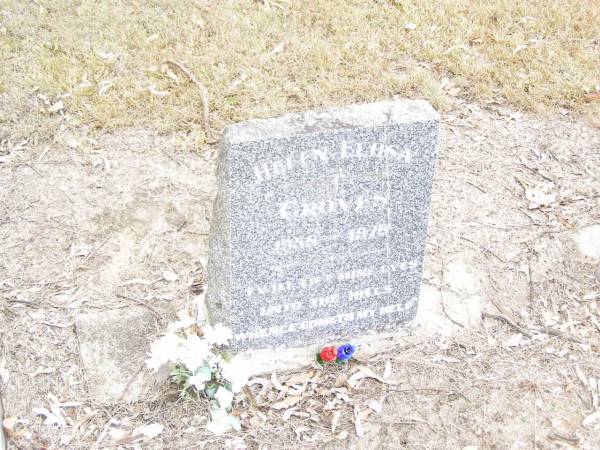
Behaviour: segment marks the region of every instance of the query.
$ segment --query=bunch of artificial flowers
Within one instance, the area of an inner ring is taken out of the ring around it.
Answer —
[[[336,348],[335,346],[328,346],[323,348],[317,355],[317,361],[321,364],[323,364],[335,362],[339,364],[347,361],[352,358],[356,351],[356,347],[350,343],[346,343]]]

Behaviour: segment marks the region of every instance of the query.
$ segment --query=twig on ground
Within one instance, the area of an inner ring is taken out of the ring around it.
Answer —
[[[492,298],[491,297],[490,301],[492,304],[501,314],[506,315],[506,311]]]
[[[68,328],[74,326],[74,322],[69,322],[65,324],[56,324],[48,322],[39,322],[37,323],[56,328]]]
[[[392,421],[388,421],[382,422],[386,424],[403,425],[412,425],[423,424],[427,424],[427,422],[423,420],[419,419],[408,418],[404,419],[400,418]],[[366,422],[373,423],[381,423],[381,421],[368,421]]]
[[[600,194],[596,194],[585,197],[584,197],[563,199],[558,202],[559,205],[563,205],[575,202],[582,201],[587,201],[587,200],[600,198]]]
[[[577,438],[573,438],[566,436],[560,435],[556,433],[552,433],[547,436],[547,440],[553,441],[557,441],[566,443],[572,446],[578,446],[579,444],[579,439]]]
[[[74,272],[80,268],[91,258],[107,243],[111,236],[110,233],[100,244],[92,249],[89,254],[85,256],[81,262],[73,269],[73,273]]]
[[[507,262],[504,260],[495,253],[488,248],[481,245],[476,242],[475,242],[470,239],[463,236],[458,236],[459,238],[471,243],[472,244],[478,247],[485,252],[491,255],[497,259],[501,262],[505,264]]]
[[[0,450],[4,450],[8,448],[7,445],[6,437],[4,431],[4,426],[2,425],[4,422],[4,415],[3,404],[1,395],[1,391],[0,393]]]
[[[440,260],[440,284],[439,288],[440,296],[440,302],[442,310],[444,314],[451,322],[460,327],[464,329],[464,325],[457,321],[449,315],[446,309],[445,304],[443,298],[444,272],[444,263],[442,253],[439,245],[437,249],[438,251],[438,256]]]
[[[257,409],[259,408],[255,397],[252,392],[248,386],[243,386],[242,391],[247,398],[252,408]]]
[[[32,301],[17,299],[7,299],[9,300],[5,300],[9,303],[14,303],[23,304],[29,306],[38,308],[40,306]]]
[[[477,185],[469,181],[466,181],[466,183],[470,185],[480,191],[485,194],[487,193],[484,189]]]
[[[549,335],[551,336],[560,337],[574,343],[582,344],[586,344],[586,343],[575,337],[569,334],[553,328],[549,327],[542,327],[535,330],[540,333]]]
[[[48,9],[38,1],[36,0],[31,0],[35,5],[39,7],[40,11],[45,11]]]
[[[167,60],[164,62],[178,69],[186,75],[192,83],[196,85],[200,91],[202,99],[202,106],[203,110],[202,119],[207,141],[210,145],[218,142],[218,139],[214,138],[210,125],[209,116],[209,101],[208,92],[205,86],[201,83],[198,80],[192,72],[180,63],[172,60]]]
[[[537,169],[529,166],[523,163],[521,163],[521,165],[533,173],[554,184],[558,184],[556,180],[556,179],[551,178],[542,173]]]
[[[498,314],[491,314],[484,311],[482,313],[482,318],[492,318],[503,322],[510,326],[514,330],[528,338],[532,338],[532,335],[514,322],[513,320],[508,317],[504,315]]]
[[[531,258],[531,252],[529,252],[528,259],[528,267],[529,289],[529,306],[531,311],[533,311],[533,308],[534,292],[532,275]]]
[[[282,11],[286,11],[284,7],[273,0],[261,0],[264,6],[268,8],[272,5],[282,10]]]
[[[161,150],[165,156],[166,156],[177,164],[182,165],[186,167],[191,170],[191,167],[186,163],[175,156],[165,149],[163,147]]]
[[[122,298],[128,300],[129,300],[141,306],[143,306],[150,310],[156,317],[159,321],[163,321],[163,316],[155,309],[146,303],[140,300],[127,296],[123,294],[118,293],[115,295],[119,298]]]
[[[491,314],[484,311],[482,314],[482,318],[491,318],[502,321],[518,332],[531,339],[532,334],[514,322],[513,320],[506,316],[501,314]],[[559,330],[552,328],[546,327],[535,328],[535,332],[548,335],[562,338],[574,343],[582,344],[586,344],[585,342],[577,338]]]
[[[119,402],[123,401],[129,390],[135,379],[136,380],[137,379],[139,375],[144,369],[146,367],[144,362],[141,366],[136,372],[128,381],[126,385],[120,395],[118,399]]]

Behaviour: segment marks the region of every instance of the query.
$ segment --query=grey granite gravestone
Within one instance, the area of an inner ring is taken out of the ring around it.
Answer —
[[[227,127],[222,139],[217,171],[218,189],[211,226],[208,284],[206,301],[211,322],[224,324],[233,330],[233,350],[299,346],[312,343],[327,343],[398,328],[415,317],[419,293],[439,121],[437,114],[426,101],[390,101],[290,114],[270,119],[252,120]]]

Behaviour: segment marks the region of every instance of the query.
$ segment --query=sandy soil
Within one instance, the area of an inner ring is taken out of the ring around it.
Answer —
[[[245,430],[219,438],[205,433],[206,409],[202,403],[177,401],[175,389],[167,385],[136,404],[101,405],[92,398],[79,357],[74,319],[80,313],[116,309],[144,302],[160,314],[159,328],[165,325],[173,310],[189,304],[207,251],[207,237],[214,186],[215,147],[195,149],[193,135],[158,136],[144,130],[128,129],[94,139],[65,130],[46,143],[4,141],[0,166],[0,374],[5,418],[9,418],[8,436],[21,435],[8,448],[113,448],[134,427],[154,421],[166,427],[155,439],[134,443],[122,440],[122,448],[394,448],[541,448],[600,448],[599,384],[600,323],[600,277],[593,251],[586,256],[578,249],[576,234],[600,223],[600,131],[564,117],[544,120],[501,110],[486,110],[464,103],[445,115],[435,179],[423,291],[421,320],[413,336],[391,353],[342,368],[306,373],[300,389],[288,373],[260,379],[251,385],[253,400],[241,395],[237,406]],[[66,421],[60,428],[44,424],[33,408],[49,408],[56,400],[75,404],[61,407]],[[274,409],[272,404],[289,396],[291,390],[301,389],[302,400],[291,408]],[[163,276],[166,271],[177,274],[176,280]],[[362,375],[374,372],[379,379]]]

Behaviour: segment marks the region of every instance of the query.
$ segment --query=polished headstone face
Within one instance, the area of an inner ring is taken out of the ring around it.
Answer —
[[[438,115],[426,101],[395,101],[351,106],[289,115],[265,120],[253,120],[228,127],[224,133],[218,164],[218,191],[212,220],[207,301],[211,322],[228,325],[234,333],[233,348],[237,350],[278,347],[294,347],[312,343],[327,343],[397,328],[415,317],[418,299],[439,121]]]

